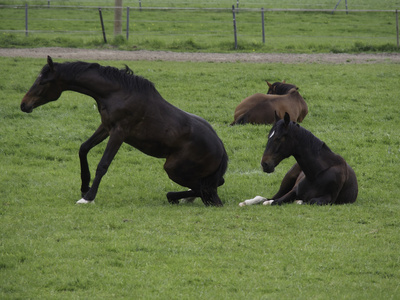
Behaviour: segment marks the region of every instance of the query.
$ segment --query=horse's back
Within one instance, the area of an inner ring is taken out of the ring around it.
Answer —
[[[292,121],[299,122],[303,121],[308,112],[308,107],[304,100],[296,89],[291,89],[288,94],[283,95],[265,94],[257,93],[246,98],[236,107],[234,115],[234,120],[230,125],[251,123],[256,124],[273,124],[275,120],[275,111],[281,119],[283,118],[286,112],[290,115]]]
[[[230,125],[251,123],[256,124],[272,124],[274,121],[274,109],[271,100],[276,95],[269,95],[257,93],[246,98],[236,107],[234,115],[234,120]]]

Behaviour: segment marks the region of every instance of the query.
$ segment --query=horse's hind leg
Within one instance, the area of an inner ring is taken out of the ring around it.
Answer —
[[[168,202],[172,204],[179,204],[179,200],[185,198],[200,197],[200,194],[192,190],[187,190],[189,191],[172,192],[168,192],[167,195]]]
[[[208,189],[203,189],[201,194],[201,198],[205,206],[215,206],[222,207],[223,205],[223,204],[217,193],[217,188],[210,188]]]
[[[91,177],[88,163],[87,156],[88,152],[94,147],[103,141],[108,137],[108,133],[101,124],[99,127],[89,139],[82,144],[79,150],[79,154],[81,170],[81,182],[82,180],[81,189],[82,197],[89,191],[90,177]]]

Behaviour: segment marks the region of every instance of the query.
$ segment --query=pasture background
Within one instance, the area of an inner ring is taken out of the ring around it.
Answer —
[[[51,0],[49,7],[47,0],[19,1],[0,0],[0,44],[4,47],[54,46],[69,47],[110,47],[127,50],[145,49],[155,50],[225,52],[235,51],[232,6],[237,1],[141,1],[143,9],[139,10],[139,1],[123,1],[122,35],[114,36],[114,1],[67,1]],[[239,10],[236,14],[238,46],[237,51],[268,52],[320,52],[399,51],[397,43],[395,10],[400,8],[400,1],[384,1],[360,0],[348,1],[349,14],[345,12],[345,1],[341,1],[335,14],[331,13],[337,1],[326,0],[285,1],[240,1]],[[101,6],[108,45],[104,44],[98,10]],[[261,10],[262,6],[266,10],[264,15],[265,27],[265,45],[262,41],[262,25]],[[25,3],[29,4],[28,17],[28,33],[25,32]],[[129,23],[129,39],[126,41],[127,10],[130,6]]]
[[[128,146],[121,148],[100,186],[95,205],[79,206],[74,204],[80,197],[78,146],[97,128],[100,121],[94,101],[88,97],[66,91],[59,100],[38,108],[31,114],[23,114],[19,108],[20,101],[44,64],[46,59],[0,58],[0,184],[0,298],[63,299],[79,298],[176,299],[330,299],[398,299],[400,275],[399,196],[399,172],[400,138],[398,84],[399,80],[398,65],[392,64],[332,65],[328,64],[280,64],[104,61],[100,63],[120,67],[127,63],[136,73],[153,81],[165,99],[184,110],[200,115],[210,122],[224,142],[230,158],[225,185],[218,189],[224,208],[205,208],[199,199],[192,204],[168,205],[165,195],[167,191],[183,189],[170,181],[162,168],[163,161],[147,156]],[[332,150],[342,155],[355,170],[359,183],[359,195],[356,204],[341,206],[311,206],[287,205],[280,207],[255,206],[240,208],[237,203],[256,195],[271,196],[275,193],[284,174],[294,162],[293,158],[283,161],[272,175],[263,173],[259,164],[270,126],[243,126],[229,127],[235,106],[245,97],[254,93],[267,91],[265,79],[271,81],[285,80],[298,85],[311,110],[302,125],[328,144]],[[104,142],[88,154],[92,175],[104,148]]]

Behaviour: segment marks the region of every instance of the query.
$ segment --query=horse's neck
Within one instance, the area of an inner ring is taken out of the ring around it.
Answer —
[[[87,95],[93,98],[97,101],[102,98],[106,95],[112,93],[113,91],[118,89],[118,85],[97,74],[94,70],[88,69],[72,76],[67,77],[63,79],[64,90],[74,91],[83,94]]]
[[[310,180],[314,180],[318,174],[326,168],[326,161],[322,158],[327,151],[330,152],[330,149],[320,140],[309,132],[302,128],[299,128],[299,134],[295,133],[296,137],[301,140],[301,143],[298,139],[293,155],[300,166],[302,170],[305,174]]]

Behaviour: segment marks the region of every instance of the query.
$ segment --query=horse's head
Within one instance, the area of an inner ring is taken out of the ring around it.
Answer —
[[[269,133],[267,145],[262,157],[261,164],[263,171],[268,173],[272,173],[277,165],[284,159],[290,156],[292,152],[293,144],[293,140],[290,136],[290,132],[291,126],[296,123],[290,121],[290,116],[286,111],[284,119],[280,119],[275,111],[275,122],[272,128]]]
[[[288,94],[289,91],[294,88],[297,90],[298,88],[294,85],[285,83],[285,80],[281,82],[276,82],[272,84],[267,81],[266,81],[269,87],[267,94],[283,95]]]
[[[30,113],[35,108],[39,106],[58,99],[63,91],[57,82],[57,76],[56,67],[49,55],[47,59],[47,64],[43,67],[39,75],[32,86],[22,99],[20,109],[24,112]]]

